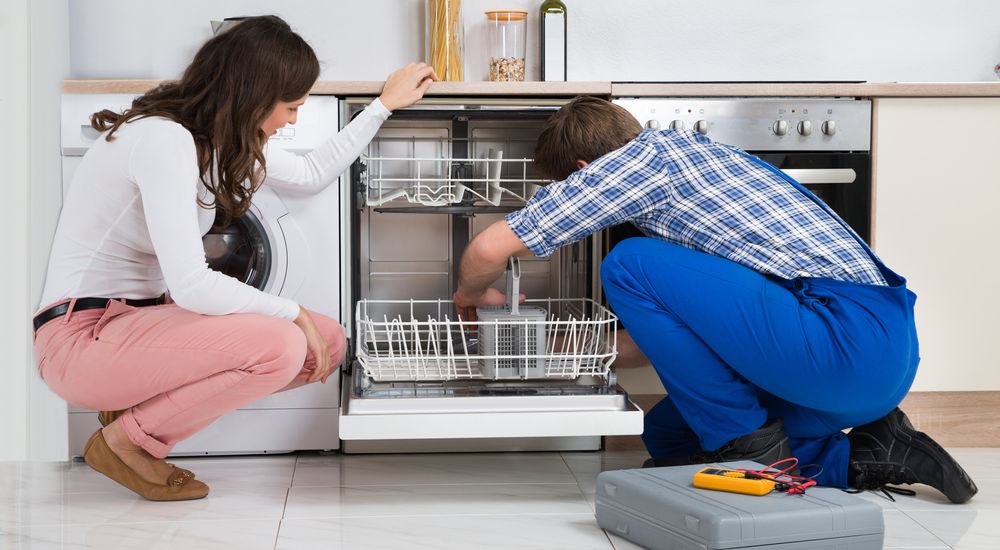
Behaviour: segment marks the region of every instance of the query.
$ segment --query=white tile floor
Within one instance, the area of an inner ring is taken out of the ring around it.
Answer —
[[[598,528],[593,516],[595,477],[602,470],[638,467],[646,455],[641,452],[608,452],[600,453],[557,453],[321,456],[315,455],[187,459],[174,461],[194,471],[213,488],[208,499],[176,503],[145,502],[81,464],[0,463],[0,549],[160,549],[209,550],[218,548],[249,549],[496,549],[633,549],[637,547]],[[885,548],[1000,549],[1000,449],[952,449],[954,456],[968,469],[981,491],[968,505],[952,506],[932,490],[920,490],[916,497],[898,497],[895,503],[871,493],[862,496],[884,506],[886,530]]]

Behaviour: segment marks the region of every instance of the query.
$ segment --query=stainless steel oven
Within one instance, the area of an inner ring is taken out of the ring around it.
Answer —
[[[865,240],[869,240],[871,232],[871,101],[852,98],[621,98],[614,101],[625,108],[648,128],[682,127],[701,132],[715,141],[738,147],[778,167],[803,184],[834,210]]]
[[[385,452],[399,450],[597,449],[603,436],[642,433],[642,413],[616,383],[612,365],[616,353],[615,316],[600,304],[599,271],[605,239],[590,237],[545,259],[527,258],[494,285],[518,284],[530,299],[520,311],[502,310],[473,322],[459,317],[450,301],[462,252],[476,233],[524,204],[545,181],[534,172],[531,159],[541,124],[568,99],[427,99],[393,114],[342,181],[342,265],[343,319],[350,335],[349,362],[343,373],[343,394],[339,424],[345,452]],[[342,101],[341,125],[361,111],[372,98],[349,98]]]

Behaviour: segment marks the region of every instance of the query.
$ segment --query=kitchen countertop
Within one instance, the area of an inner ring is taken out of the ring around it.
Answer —
[[[610,96],[612,88],[611,82],[490,82],[437,82],[432,85],[427,95],[442,96],[562,96],[589,95]],[[157,80],[65,80],[63,87],[63,93],[142,93],[163,81]],[[345,96],[374,96],[380,94],[384,81],[318,81],[310,93]]]
[[[658,96],[665,97],[793,97],[797,96],[828,97],[1000,97],[1000,82],[923,82],[901,83],[804,83],[784,82],[762,83],[622,83],[600,82],[439,82],[433,84],[428,92],[429,96],[559,96],[590,95],[624,97]],[[143,93],[163,81],[158,80],[65,80],[63,86],[63,93]],[[311,92],[316,94],[349,96],[374,96],[381,91],[383,81],[318,81]]]
[[[616,97],[638,97],[647,96],[674,97],[678,96],[699,97],[745,96],[772,97],[814,96],[827,97],[1000,97],[1000,81],[994,82],[953,82],[887,83],[796,83],[790,82],[754,83],[612,83],[612,95]]]

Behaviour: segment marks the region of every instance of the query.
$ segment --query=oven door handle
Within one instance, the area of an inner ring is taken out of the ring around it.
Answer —
[[[793,179],[802,184],[842,184],[853,183],[857,178],[857,174],[855,170],[850,168],[838,168],[836,169],[782,169],[783,172]]]

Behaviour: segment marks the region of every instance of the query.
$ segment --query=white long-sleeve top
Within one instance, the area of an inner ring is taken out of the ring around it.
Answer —
[[[211,229],[215,216],[215,209],[198,206],[199,198],[211,204],[212,198],[200,180],[195,145],[192,134],[175,121],[154,117],[132,121],[120,127],[111,143],[102,136],[86,153],[74,175],[64,202],[51,252],[41,307],[72,297],[153,298],[169,290],[172,299],[181,307],[201,314],[257,313],[294,320],[300,311],[296,302],[263,292],[208,267],[201,238]],[[263,185],[319,191],[334,181],[361,153],[391,113],[377,99],[338,134],[312,152],[301,156],[276,147],[265,148],[266,178]]]

